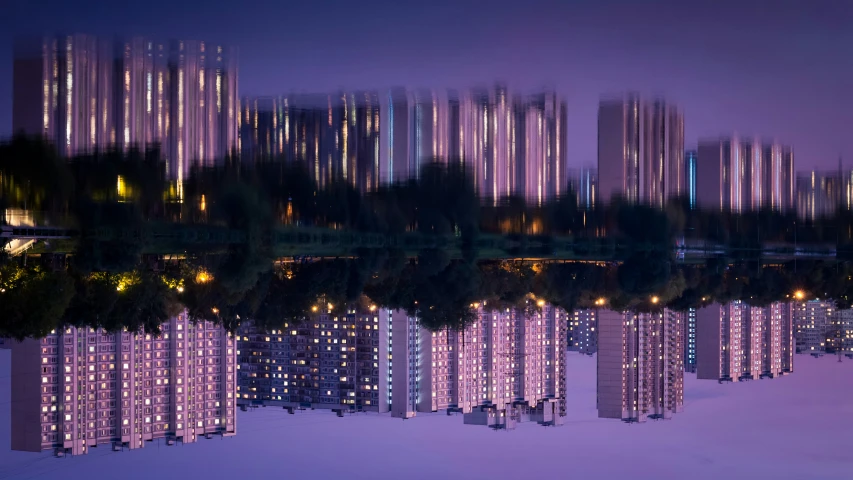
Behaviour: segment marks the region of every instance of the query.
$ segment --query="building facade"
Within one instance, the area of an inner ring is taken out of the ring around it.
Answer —
[[[763,142],[756,139],[735,136],[699,141],[697,176],[697,202],[701,207],[741,212],[762,209],[770,209],[778,211],[789,211],[794,209],[796,200],[795,193],[794,160],[792,148],[775,142]]]
[[[766,307],[752,307],[740,301],[734,301],[725,305],[714,304],[697,310],[697,378],[733,382],[763,378],[772,378],[793,372],[793,356],[795,352],[792,317],[790,304],[778,302]]]
[[[19,42],[16,46],[13,74],[13,130],[17,133],[42,136],[52,143],[63,157],[116,148],[121,149],[157,147],[166,161],[170,179],[184,179],[194,165],[214,165],[235,150],[238,144],[239,108],[238,104],[236,51],[219,45],[192,41],[161,42],[139,37],[125,40],[111,40],[85,35],[67,35]]]
[[[223,329],[208,323],[193,324],[184,313],[161,326],[161,336],[70,327],[41,339],[29,339],[22,342],[7,342],[12,351],[12,449],[35,452],[53,450],[56,455],[84,454],[97,445],[110,444],[116,449],[145,447],[148,440],[165,439],[168,445],[175,442],[192,443],[202,436],[218,435],[231,436],[236,433],[236,340]]]
[[[298,326],[285,324],[283,329],[266,332],[257,329],[249,323],[243,325],[238,332],[238,351],[239,373],[237,387],[237,404],[242,407],[259,405],[284,407],[291,410],[308,408],[338,411],[370,411],[384,413],[389,411],[389,321],[386,312],[376,309],[369,311],[347,309],[346,313],[319,312],[306,323]]]
[[[578,309],[571,312],[568,316],[568,339],[567,346],[569,351],[575,351],[581,354],[592,355],[597,352],[597,309]]]
[[[607,204],[616,195],[628,202],[662,206],[668,199],[686,196],[684,152],[684,117],[678,108],[661,100],[647,101],[634,92],[620,98],[602,100],[599,105],[598,118],[598,180],[599,204]]]
[[[793,326],[797,353],[836,353],[840,350],[846,354],[853,352],[853,309],[837,309],[834,301],[814,299],[806,302],[799,302],[792,304]]]
[[[598,311],[597,406],[599,418],[616,418],[628,422],[643,422],[648,419],[667,418],[683,410],[683,314],[666,310],[654,313],[616,312],[602,309]]]

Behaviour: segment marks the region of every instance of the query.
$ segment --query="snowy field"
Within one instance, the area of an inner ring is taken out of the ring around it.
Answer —
[[[180,475],[200,479],[228,478],[453,479],[551,478],[710,479],[853,479],[853,360],[796,356],[795,374],[777,379],[722,385],[685,375],[685,411],[670,420],[631,425],[595,417],[595,358],[568,354],[568,416],[564,427],[546,428],[533,424],[522,424],[512,432],[496,432],[484,427],[463,425],[461,416],[431,414],[404,421],[384,415],[366,414],[338,418],[330,412],[312,411],[288,415],[283,410],[268,408],[238,414],[238,433],[234,438],[203,440],[196,444],[170,447],[155,442],[140,450],[115,453],[103,446],[84,456],[56,459],[50,455],[10,451],[10,352],[0,350],[0,480],[45,478],[82,479],[118,478],[127,479],[175,478]]]

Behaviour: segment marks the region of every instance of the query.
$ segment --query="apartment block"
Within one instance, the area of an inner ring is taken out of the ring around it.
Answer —
[[[264,332],[247,323],[240,327],[238,334],[238,364],[237,404],[242,407],[259,405],[283,407],[290,410],[307,408],[339,411],[359,411],[388,412],[391,379],[389,364],[389,322],[386,311],[379,309],[365,312],[347,308],[346,313],[319,312],[303,325],[285,325],[283,329]]]
[[[597,351],[597,309],[576,309],[568,315],[568,350],[577,352],[588,355],[594,355]]]
[[[752,307],[739,300],[725,305],[714,304],[697,311],[697,378],[733,382],[763,378],[772,378],[793,372],[793,355],[795,351],[793,336],[793,328],[790,304],[778,302],[766,307]]]
[[[648,419],[671,418],[672,414],[683,411],[683,314],[666,310],[650,313],[617,312],[603,309],[598,311],[597,406],[600,418],[616,418],[628,422],[643,422]]]
[[[165,439],[167,444],[196,442],[200,437],[214,435],[231,436],[236,433],[236,340],[223,329],[209,323],[193,324],[184,313],[162,325],[160,337],[144,333],[120,332],[112,333],[94,329],[70,327],[41,339],[29,339],[22,342],[5,341],[12,352],[12,449],[33,452],[53,450],[56,455],[82,454],[99,445],[111,445],[115,450],[143,448],[150,440]]]

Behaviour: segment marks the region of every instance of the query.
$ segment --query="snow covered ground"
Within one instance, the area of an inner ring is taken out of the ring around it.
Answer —
[[[686,374],[685,411],[670,420],[631,425],[595,417],[595,358],[568,354],[568,419],[562,428],[544,428],[534,424],[523,424],[511,432],[495,432],[484,427],[463,425],[461,416],[421,415],[406,422],[386,415],[364,414],[338,418],[330,412],[299,412],[294,416],[273,407],[239,414],[237,436],[172,447],[154,443],[140,450],[115,453],[103,446],[87,455],[56,460],[48,453],[11,452],[9,435],[10,389],[10,352],[0,350],[0,479],[62,478],[67,479],[121,478],[126,479],[173,478],[183,474],[196,478],[324,478],[359,479],[395,478],[416,479],[544,478],[707,479],[853,479],[853,361],[797,356],[793,375],[776,379],[721,385]]]

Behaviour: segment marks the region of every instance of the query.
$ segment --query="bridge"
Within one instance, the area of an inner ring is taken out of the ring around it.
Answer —
[[[269,247],[274,257],[350,257],[372,249],[399,249],[412,258],[424,250],[437,249],[445,251],[453,258],[463,258],[467,250],[482,259],[498,259],[576,261],[619,261],[632,252],[662,252],[662,245],[624,243],[613,237],[583,237],[484,233],[467,242],[462,236],[411,232],[395,234],[363,232],[304,226],[278,226],[266,231],[253,232],[210,225],[178,224],[151,222],[142,227],[126,229],[99,228],[82,236],[78,230],[68,228],[18,225],[0,227],[0,242],[11,255],[50,253],[72,254],[80,241],[108,242],[113,241],[141,242],[143,254],[172,255],[198,251],[213,253],[226,250],[230,245],[251,244]],[[787,261],[795,258],[834,259],[839,257],[835,245],[776,245],[759,248],[734,248],[714,243],[678,241],[669,247],[679,263],[699,263],[708,258],[761,259],[765,261]]]

